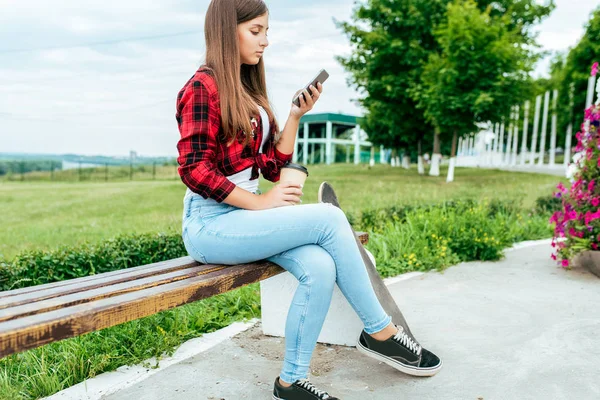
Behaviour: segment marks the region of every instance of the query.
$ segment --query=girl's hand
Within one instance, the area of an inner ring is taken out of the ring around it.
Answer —
[[[268,192],[260,195],[260,204],[259,209],[267,209],[298,204],[302,202],[301,197],[303,194],[301,185],[289,182],[283,182],[276,185]]]
[[[299,107],[292,103],[292,108],[290,114],[298,118],[302,117],[305,114],[312,109],[314,105],[318,100],[323,89],[322,85],[319,81],[317,84],[317,88],[311,85],[309,88],[310,94],[308,90],[300,90],[295,93],[293,98],[295,98],[299,93],[303,93],[305,95],[299,97],[300,107]]]

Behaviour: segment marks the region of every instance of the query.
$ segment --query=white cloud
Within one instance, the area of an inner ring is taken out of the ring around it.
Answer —
[[[117,31],[128,32],[139,32],[140,28],[173,24],[181,29],[196,28],[204,22],[203,10],[207,9],[200,4],[197,9],[186,10],[178,5],[183,1],[161,0],[155,0],[151,2],[142,0],[87,0],[83,3],[77,0],[54,0],[50,2],[46,0],[0,0],[0,24],[30,23],[34,22],[44,25],[53,26],[70,31],[75,34],[86,33],[93,33],[98,34]],[[208,4],[207,0],[200,2]]]
[[[584,26],[587,22],[593,9],[598,6],[597,0],[555,0],[556,4],[556,10],[534,31],[539,32],[538,42],[544,50],[566,52],[570,48],[576,45],[584,33]],[[537,77],[549,75],[549,70],[551,55],[541,60],[536,67],[533,75]]]
[[[127,155],[130,149],[144,155],[176,155],[176,142],[179,137],[174,117],[176,94],[204,58],[204,39],[201,33],[158,40],[124,42],[110,45],[69,48],[0,55],[0,150],[8,152],[37,152]],[[42,0],[0,0],[0,38],[10,23],[15,31],[27,32],[27,35],[9,35],[11,40],[1,40],[1,48],[48,47],[62,44],[69,45],[193,30],[203,32],[204,14],[209,0],[169,0],[143,1],[89,0],[84,3],[73,0],[56,0],[50,3]],[[334,59],[334,55],[348,55],[350,51],[348,40],[335,26],[332,19],[349,20],[353,4],[348,0],[313,1],[291,9],[287,0],[273,0],[268,3],[271,10],[270,32],[271,43],[265,54],[269,94],[281,127],[285,122],[293,94],[322,68],[327,69],[331,76],[324,86],[324,93],[312,112],[338,112],[359,115],[363,112],[352,102],[359,94],[346,83],[348,75]],[[594,4],[589,0],[566,4],[566,0],[558,0],[558,8],[541,29],[540,42],[548,49],[558,49],[574,44],[583,31],[582,26]]]
[[[176,94],[204,58],[203,34],[180,40],[186,47],[158,47],[154,41],[128,42],[113,46],[48,50],[34,53],[33,61],[25,68],[0,69],[0,81],[11,80],[0,97],[0,109],[11,116],[0,121],[0,147],[5,151],[61,152],[125,154],[132,148],[141,154],[175,155],[178,135],[174,118]],[[292,95],[323,67],[332,74],[325,86],[324,93],[313,112],[342,112],[355,114],[361,112],[349,101],[356,94],[345,85],[346,74],[333,57],[350,51],[345,38],[333,25],[331,15],[349,19],[351,8],[349,4],[320,5],[290,11],[296,16],[293,20],[278,19],[276,11],[272,13],[270,35],[272,42],[265,55],[269,93],[281,126],[285,123]],[[136,7],[108,2],[103,8],[96,0],[85,6],[85,17],[62,15],[63,21],[69,21],[69,29],[89,32],[102,29],[99,22],[111,15],[109,26],[116,27],[133,15],[127,11]],[[141,14],[155,13],[153,17],[139,15],[134,18],[155,21],[164,10],[153,8]],[[57,17],[69,1],[62,0],[47,20]],[[28,134],[22,135],[4,135],[17,130]],[[178,13],[169,10],[171,16],[167,20],[177,19]],[[132,2],[142,8],[140,2]]]

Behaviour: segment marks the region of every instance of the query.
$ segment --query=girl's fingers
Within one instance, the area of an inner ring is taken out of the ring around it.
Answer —
[[[299,100],[302,108],[303,107],[306,105],[306,100],[305,100],[306,98],[304,92],[300,92],[303,93],[299,96]]]
[[[313,96],[314,98],[314,102],[316,102],[320,96],[320,90],[319,92],[316,88],[312,87]]]
[[[312,95],[312,100],[313,106],[316,101],[317,101],[320,96],[320,91],[312,85],[311,84],[310,88]]]
[[[319,98],[321,93],[322,93],[323,87],[322,83],[317,82],[316,88],[314,85],[310,85],[309,88],[300,90],[295,95],[301,94],[299,97],[300,108],[306,108],[311,109]]]
[[[308,90],[303,91],[307,94],[305,94],[307,101],[308,105],[311,106],[314,104],[314,101],[311,95]]]
[[[288,196],[284,196],[283,199],[285,201],[294,203],[298,203],[302,202],[300,198],[296,196],[290,195],[286,195]]]
[[[285,195],[289,195],[301,197],[303,196],[303,192],[299,190],[295,189],[290,189],[292,190],[287,190],[282,193]]]

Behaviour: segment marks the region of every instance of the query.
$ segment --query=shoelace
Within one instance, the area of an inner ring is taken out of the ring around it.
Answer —
[[[306,379],[300,379],[295,383],[299,386],[318,396],[319,396],[320,399],[324,400],[329,398],[330,396],[325,392],[318,389],[311,383]]]
[[[417,355],[420,355],[422,350],[421,346],[405,333],[402,326],[397,326],[399,332],[393,336],[393,339],[409,349]]]

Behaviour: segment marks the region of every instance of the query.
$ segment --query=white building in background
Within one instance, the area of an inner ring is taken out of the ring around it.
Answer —
[[[357,164],[364,162],[377,163],[386,162],[385,154],[389,153],[382,148],[375,149],[369,140],[367,133],[360,128],[359,117],[335,113],[305,114],[301,119],[296,139],[293,161],[307,165],[312,164],[352,163]]]

